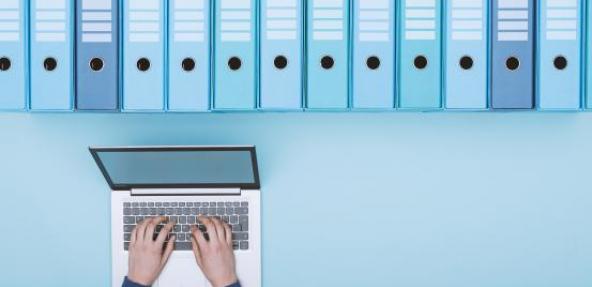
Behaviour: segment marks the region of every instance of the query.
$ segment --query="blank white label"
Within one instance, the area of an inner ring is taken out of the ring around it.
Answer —
[[[112,9],[111,4],[111,0],[83,0],[82,3],[82,10],[110,10]]]

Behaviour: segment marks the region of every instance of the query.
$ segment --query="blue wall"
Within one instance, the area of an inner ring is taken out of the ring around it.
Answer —
[[[202,144],[257,144],[263,187],[263,278],[266,286],[380,286],[465,287],[533,286],[592,287],[592,192],[589,186],[592,160],[592,114],[505,113],[459,114],[452,113],[316,114],[311,113],[277,114],[0,114],[0,215],[4,218],[0,240],[0,274],[3,286],[79,286],[78,280],[89,281],[83,286],[108,286],[110,277],[109,208],[108,188],[87,151],[89,145]]]

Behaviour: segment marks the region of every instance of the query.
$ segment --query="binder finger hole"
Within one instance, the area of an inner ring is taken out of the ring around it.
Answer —
[[[421,70],[426,68],[428,64],[428,61],[426,57],[422,55],[418,56],[414,59],[414,65],[416,68]]]
[[[520,62],[518,58],[514,57],[509,57],[506,61],[506,66],[508,69],[512,71],[517,70],[520,66]]]
[[[381,63],[379,58],[375,56],[372,56],[368,58],[366,62],[367,67],[372,70],[375,70],[379,68]]]
[[[92,70],[96,72],[100,71],[103,69],[104,65],[104,63],[102,59],[98,58],[93,58],[90,62],[89,64],[91,69]]]
[[[0,71],[7,71],[9,70],[11,66],[11,62],[9,58],[5,57],[1,57],[3,58],[0,58]]]
[[[50,57],[45,59],[43,65],[44,63],[44,69],[47,71],[54,71],[57,67],[57,62],[55,58]]]
[[[554,64],[555,68],[559,70],[563,70],[567,67],[568,63],[567,59],[563,56],[559,56],[554,59]]]
[[[193,71],[196,65],[194,59],[190,58],[185,58],[182,62],[182,69],[187,72],[189,72]]]
[[[137,66],[138,70],[144,72],[149,70],[151,65],[150,60],[146,58],[142,58],[137,61]]]
[[[472,68],[474,64],[474,63],[473,59],[469,56],[464,56],[460,59],[459,63],[460,67],[465,70],[468,70]]]
[[[323,56],[321,60],[321,67],[326,70],[333,68],[334,64],[335,64],[334,59],[330,56]]]
[[[235,71],[240,69],[242,65],[242,62],[240,58],[236,57],[231,57],[228,62],[228,66],[231,70]]]
[[[284,56],[277,56],[274,60],[274,65],[276,68],[281,70],[286,68],[288,64],[288,61],[286,57]]]

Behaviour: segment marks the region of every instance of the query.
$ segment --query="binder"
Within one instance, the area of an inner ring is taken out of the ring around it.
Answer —
[[[257,67],[256,50],[257,37],[256,30],[257,17],[256,0],[215,0],[215,48],[214,79],[214,109],[223,110],[244,110],[256,108],[256,71]]]
[[[30,64],[30,106],[31,110],[53,111],[58,110],[69,110],[73,109],[74,71],[74,32],[73,25],[74,5],[72,1],[64,0],[32,0],[30,9],[31,29]]]
[[[394,36],[395,22],[395,0],[354,0],[353,19],[354,34],[353,39],[353,72],[352,80],[353,84],[352,95],[354,108],[395,108],[395,40]]]
[[[25,1],[15,0],[4,0],[0,2],[0,106],[0,110],[22,110],[26,109],[26,76],[27,72],[26,63],[27,40],[26,17],[27,6]]]
[[[260,92],[259,107],[263,109],[302,109],[303,53],[303,0],[262,0],[261,5],[261,16],[260,29],[261,33],[260,52]]]
[[[117,0],[78,0],[76,10],[76,109],[81,110],[117,110],[119,106],[119,59],[118,54],[119,50],[118,31],[119,9]]]
[[[538,98],[537,105],[540,110],[578,110],[581,106],[581,79],[580,64],[582,59],[581,52],[581,27],[580,22],[583,2],[579,0],[558,1],[554,0],[542,0],[538,6],[538,35],[537,92]]]
[[[491,107],[495,109],[532,109],[534,105],[534,6],[534,0],[492,0],[491,64],[491,83],[490,87]]]
[[[446,2],[445,41],[445,55],[444,76],[445,108],[450,109],[468,109],[475,110],[487,108],[488,96],[488,37],[487,28],[488,2],[484,0],[451,0]]]
[[[399,47],[398,51],[399,57],[398,69],[399,91],[397,104],[400,109],[432,109],[441,107],[441,63],[442,59],[441,46],[441,0],[402,0],[399,12]]]
[[[585,105],[586,109],[592,109],[592,19],[589,17],[592,17],[592,4],[588,0],[586,7],[586,14],[584,20],[586,24],[586,35],[584,48],[586,49],[586,62],[585,60],[586,68],[585,70],[586,76],[584,77],[585,81]]]
[[[349,0],[311,0],[307,8],[307,80],[306,107],[310,109],[342,109],[349,108]]]
[[[168,88],[167,109],[171,111],[208,111],[210,103],[210,7],[208,0],[169,0],[168,17],[169,22],[168,45]]]
[[[160,111],[164,110],[165,101],[164,96],[165,88],[164,84],[165,72],[165,31],[164,27],[165,19],[165,0],[124,0],[123,33],[123,111]]]

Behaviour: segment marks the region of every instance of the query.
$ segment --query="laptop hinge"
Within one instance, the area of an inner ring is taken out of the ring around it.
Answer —
[[[193,189],[189,188],[161,189],[143,189],[139,188],[137,189],[131,189],[131,196],[169,196],[192,195],[198,195],[205,196],[203,195],[227,196],[234,195],[232,196],[241,195],[241,188],[209,188],[211,189],[203,188],[199,188]]]

